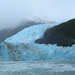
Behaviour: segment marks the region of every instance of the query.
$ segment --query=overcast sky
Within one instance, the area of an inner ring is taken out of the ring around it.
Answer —
[[[61,21],[68,20],[72,18],[75,18],[75,0],[0,0],[0,28],[9,27],[13,26],[11,25],[15,26],[15,24],[22,21],[23,20],[28,19],[32,19],[36,17],[44,18],[45,17],[51,20],[60,22]]]

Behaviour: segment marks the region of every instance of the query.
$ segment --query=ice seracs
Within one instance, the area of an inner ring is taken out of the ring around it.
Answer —
[[[41,24],[43,25],[35,25],[24,29],[18,33],[11,37],[7,38],[4,42],[6,45],[9,51],[7,52],[10,58],[10,59],[14,61],[14,60],[17,61],[24,61],[39,60],[64,60],[71,59],[75,59],[75,45],[74,45],[71,47],[64,47],[60,46],[60,47],[55,44],[54,45],[48,44],[49,45],[43,44],[39,44],[35,43],[35,40],[43,37],[43,35],[45,31],[45,30],[49,28],[49,25],[45,25]]]

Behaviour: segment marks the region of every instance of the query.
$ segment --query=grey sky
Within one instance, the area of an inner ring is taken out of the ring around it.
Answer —
[[[55,21],[59,21],[57,22],[67,20],[73,18],[75,18],[75,0],[0,0],[0,28],[9,27],[13,26],[11,25],[15,26],[15,24],[22,21],[23,20],[28,19],[32,19],[36,17],[44,18],[45,17],[49,19]]]

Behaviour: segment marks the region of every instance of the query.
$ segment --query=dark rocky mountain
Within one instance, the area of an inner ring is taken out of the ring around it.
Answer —
[[[75,44],[75,19],[71,19],[73,20],[70,20],[59,25],[53,27],[46,30],[44,34],[44,37],[40,39],[38,39],[34,42],[41,44],[43,43],[44,44],[57,44],[59,46],[73,46],[71,45]]]

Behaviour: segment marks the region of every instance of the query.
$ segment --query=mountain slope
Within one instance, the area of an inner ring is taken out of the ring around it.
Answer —
[[[40,43],[41,45],[41,43],[48,44],[57,44],[59,46],[73,46],[71,45],[75,44],[75,19],[72,19],[72,20],[65,22],[53,27],[46,30],[44,34],[44,37],[35,41],[36,43]]]

